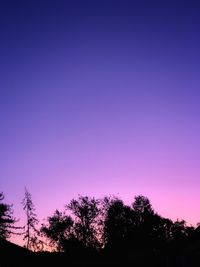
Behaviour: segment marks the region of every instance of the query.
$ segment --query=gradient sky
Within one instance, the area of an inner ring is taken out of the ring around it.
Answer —
[[[31,192],[39,218],[43,219],[52,214],[56,208],[63,209],[64,205],[79,194],[100,197],[109,194],[120,195],[127,205],[132,202],[135,195],[142,194],[149,197],[156,211],[160,214],[173,219],[182,218],[189,223],[195,224],[200,221],[200,76],[200,4],[196,1],[153,1],[99,0],[91,1],[83,0],[27,1],[2,0],[0,4],[0,189],[6,196],[5,201],[14,204],[15,216],[23,218],[22,207],[20,203],[24,195],[24,185]]]

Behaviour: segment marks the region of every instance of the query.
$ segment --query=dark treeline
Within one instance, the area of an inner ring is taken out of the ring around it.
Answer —
[[[24,237],[25,246],[28,250],[37,251],[31,262],[35,264],[34,260],[47,262],[47,257],[52,265],[64,260],[69,263],[80,265],[85,262],[101,266],[105,264],[115,265],[120,264],[135,264],[135,266],[148,266],[152,264],[155,266],[198,266],[200,255],[200,226],[195,227],[188,226],[184,220],[178,220],[174,222],[168,218],[164,218],[155,212],[151,204],[149,199],[141,195],[135,197],[131,206],[125,205],[121,199],[114,197],[106,197],[102,199],[98,199],[86,196],[79,196],[78,199],[72,199],[65,207],[63,211],[56,210],[53,214],[46,219],[46,223],[38,227],[38,221],[34,205],[31,198],[31,194],[25,189],[25,196],[22,202],[26,217],[26,225],[20,228],[15,226],[16,220],[13,216],[12,206],[3,203],[3,193],[0,194],[0,235],[1,239],[8,239],[13,233],[20,232]],[[48,248],[50,248],[51,253],[43,252]]]

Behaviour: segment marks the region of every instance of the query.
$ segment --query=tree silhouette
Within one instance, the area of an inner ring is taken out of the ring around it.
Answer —
[[[13,216],[13,212],[12,205],[7,205],[9,204],[2,203],[2,201],[4,198],[4,196],[2,192],[0,194],[0,237],[5,239],[9,238],[11,234],[16,234],[16,233],[12,231],[16,229],[21,229],[21,227],[15,227],[14,225],[17,221]]]
[[[68,240],[72,237],[72,230],[73,222],[72,218],[64,213],[60,212],[56,210],[52,217],[48,217],[47,222],[48,220],[48,224],[46,225],[43,224],[41,228],[41,233],[50,240],[50,245],[52,246],[56,246],[57,251],[61,251],[65,250],[66,242]]]
[[[124,205],[123,201],[117,198],[114,198],[110,200],[105,218],[104,227],[105,248],[109,251],[115,253],[119,253],[123,254],[125,251],[127,252],[130,240],[132,236],[133,229],[134,225],[134,216],[133,212],[129,206]]]
[[[152,244],[155,228],[156,230],[158,222],[158,218],[154,211],[150,202],[149,199],[141,195],[135,197],[135,201],[133,202],[132,206],[134,213],[134,217],[135,231],[134,229],[135,235],[135,240],[137,244],[137,247],[145,247],[152,246]]]
[[[86,247],[97,248],[101,246],[98,237],[98,228],[99,224],[100,206],[99,208],[100,203],[99,200],[85,196],[79,196],[78,200],[72,199],[69,205],[65,207],[74,215],[75,219],[75,223],[73,228],[74,232],[74,236]]]
[[[37,216],[35,212],[35,207],[32,201],[32,199],[31,195],[28,191],[26,187],[25,189],[25,195],[22,201],[23,208],[26,214],[26,222],[24,234],[24,239],[26,243],[25,246],[28,250],[29,249],[35,250],[38,246],[39,241],[38,238],[39,231],[36,229],[36,225],[37,225],[39,221],[38,222]]]
[[[138,217],[138,223],[142,223],[144,221],[145,217],[145,215],[154,214],[154,211],[151,204],[149,199],[147,197],[140,195],[135,197],[135,201],[133,202],[132,207],[135,213]]]
[[[188,235],[188,231],[187,233],[188,226],[187,228],[186,223],[184,220],[176,220],[173,224],[171,230],[172,239],[173,243],[177,243],[177,246],[179,243],[179,245],[185,241]]]

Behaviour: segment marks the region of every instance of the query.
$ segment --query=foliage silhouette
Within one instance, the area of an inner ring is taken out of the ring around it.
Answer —
[[[124,205],[123,201],[119,199],[115,198],[112,198],[108,204],[107,212],[105,217],[104,228],[104,236],[105,248],[111,251],[112,249],[115,253],[117,251],[115,250],[120,250],[126,247],[124,247],[132,231],[133,215],[133,213],[130,207]]]
[[[17,227],[13,225],[17,222],[16,218],[13,217],[13,212],[12,205],[6,204],[1,202],[4,198],[4,194],[2,193],[0,193],[0,237],[6,239],[7,239],[13,234],[19,234],[13,231],[17,229],[21,229],[21,227]]]
[[[74,223],[71,217],[66,215],[63,213],[56,210],[52,217],[48,217],[47,222],[48,220],[48,224],[46,225],[43,224],[41,228],[41,233],[50,240],[50,245],[52,246],[56,246],[57,251],[61,251],[65,250],[66,240],[70,239],[72,236],[72,227]]]
[[[100,201],[94,198],[90,198],[86,196],[79,196],[78,200],[72,199],[71,201],[66,207],[74,216],[74,221],[75,221],[73,229],[74,231],[74,237],[86,247],[95,248],[97,248],[101,246],[99,241],[98,238],[98,232],[100,209]]]

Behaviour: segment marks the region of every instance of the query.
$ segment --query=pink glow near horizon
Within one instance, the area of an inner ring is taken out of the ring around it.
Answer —
[[[56,208],[63,210],[66,203],[79,194],[98,197],[110,194],[120,196],[128,205],[132,202],[135,195],[142,194],[150,199],[154,208],[159,214],[174,219],[185,219],[188,224],[195,224],[200,221],[199,196],[200,176],[200,128],[199,53],[200,41],[198,8],[169,1],[165,4],[155,4],[146,0],[144,5],[136,1],[127,1],[127,5],[119,1],[91,1],[89,6],[83,1],[78,1],[76,5],[70,1],[64,1],[59,4],[49,0],[47,4],[34,4],[10,5],[4,4],[0,10],[2,19],[0,51],[0,126],[0,188],[5,194],[5,202],[14,204],[15,216],[21,218],[22,224],[24,216],[20,202],[24,195],[25,185],[32,195],[40,221],[52,214]]]

